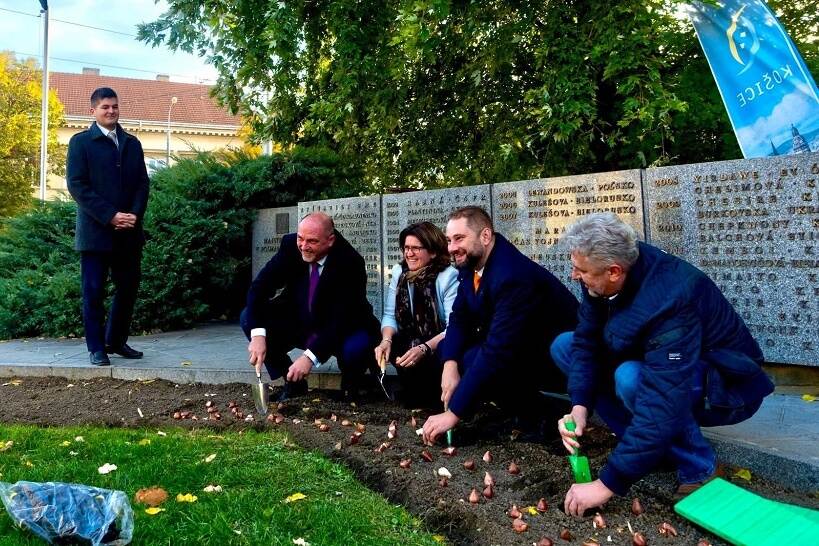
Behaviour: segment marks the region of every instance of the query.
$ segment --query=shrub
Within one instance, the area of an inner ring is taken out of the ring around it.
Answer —
[[[242,308],[250,278],[251,228],[256,209],[296,204],[300,200],[308,200],[349,195],[356,191],[356,179],[338,170],[338,159],[333,153],[318,149],[296,149],[283,154],[251,158],[238,152],[199,155],[157,172],[152,179],[151,195],[145,221],[147,241],[143,255],[141,285],[131,332],[157,331],[186,327],[205,320],[235,318]],[[79,260],[73,245],[76,205],[72,202],[47,202],[20,216],[0,220],[0,338],[32,336],[82,336]]]

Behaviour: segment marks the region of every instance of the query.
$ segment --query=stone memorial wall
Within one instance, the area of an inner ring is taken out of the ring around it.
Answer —
[[[375,314],[380,319],[383,306],[382,263],[382,242],[381,238],[382,228],[381,197],[377,195],[370,196],[327,200],[299,203],[298,208],[300,218],[312,212],[321,211],[333,217],[336,228],[364,258],[368,280],[367,291],[368,299],[373,306]]]
[[[254,225],[252,239],[253,250],[252,255],[252,274],[254,278],[270,258],[278,251],[283,236],[296,231],[298,223],[298,206],[264,209],[259,210]]]
[[[548,269],[579,296],[579,285],[571,281],[571,265],[566,252],[557,246],[561,236],[568,226],[584,216],[596,212],[610,211],[616,213],[621,219],[635,228],[644,239],[643,207],[639,170],[623,171],[493,184],[493,219],[496,229],[533,260]]]
[[[743,318],[762,348],[767,360],[775,362],[819,365],[819,205],[819,154],[813,153],[760,159],[730,161],[651,169],[646,170],[644,190],[647,207],[647,224],[651,243],[692,263],[712,278]]]
[[[398,245],[398,238],[400,231],[411,223],[428,221],[445,230],[448,215],[455,209],[469,205],[476,205],[491,211],[491,189],[489,185],[476,186],[396,194],[382,195],[382,205],[384,213],[383,238],[384,280],[385,285],[389,284],[391,270],[403,257]]]
[[[567,226],[584,216],[599,211],[613,211],[652,244],[687,260],[706,272],[719,286],[748,324],[770,362],[819,366],[819,155],[815,153],[750,160],[743,160],[522,181],[480,186],[300,203],[296,215],[294,207],[261,211],[254,227],[253,265],[254,274],[277,248],[287,220],[288,231],[296,231],[297,219],[317,209],[333,215],[338,229],[364,257],[368,273],[368,296],[380,319],[385,284],[390,270],[401,258],[397,242],[399,232],[410,223],[428,219],[443,228],[449,212],[461,206],[476,204],[484,207],[493,217],[496,229],[536,262],[545,266],[578,295],[578,285],[570,281],[571,266],[566,252],[556,246]]]

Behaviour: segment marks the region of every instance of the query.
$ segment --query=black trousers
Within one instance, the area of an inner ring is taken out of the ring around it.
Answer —
[[[293,318],[293,313],[280,306],[273,305],[275,311],[265,320],[265,324],[253,326],[266,328],[266,355],[265,366],[272,380],[285,376],[292,362],[287,353],[295,348],[305,349],[309,334]],[[373,349],[381,335],[377,330],[369,331],[363,328],[347,335],[337,347],[332,348],[332,354],[336,357],[342,376],[342,389],[353,389],[358,387],[367,369],[375,371],[377,367],[373,353]],[[250,339],[251,326],[248,321],[246,308],[240,315],[240,325],[246,337]]]
[[[141,277],[141,247],[127,251],[95,252],[87,251],[81,253],[81,269],[83,304],[83,318],[87,348],[90,352],[103,351],[106,345],[118,348],[127,342],[134,306]],[[104,305],[106,293],[106,285],[110,274],[114,289],[110,310],[106,322]]]

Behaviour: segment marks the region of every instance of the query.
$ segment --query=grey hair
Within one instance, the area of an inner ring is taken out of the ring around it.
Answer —
[[[602,266],[607,267],[616,263],[628,271],[639,257],[638,236],[633,228],[619,219],[614,213],[607,212],[589,214],[568,227],[562,238],[561,244],[568,248],[570,252],[577,252]]]

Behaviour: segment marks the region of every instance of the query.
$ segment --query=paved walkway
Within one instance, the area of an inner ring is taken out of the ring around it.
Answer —
[[[142,360],[127,360],[113,355],[111,367],[97,367],[89,364],[84,340],[31,339],[0,342],[0,377],[23,376],[58,376],[73,379],[108,377],[131,380],[159,378],[179,383],[199,382],[212,384],[255,381],[255,373],[247,362],[246,342],[237,325],[220,323],[203,325],[194,329],[132,338],[129,342],[134,348],[146,352]],[[806,402],[797,394],[776,393],[767,398],[759,411],[752,419],[734,426],[706,429],[706,433],[714,442],[721,460],[747,468],[755,473],[803,491],[819,491],[819,402]],[[311,387],[338,388],[338,374],[336,365],[330,362],[311,376]]]

